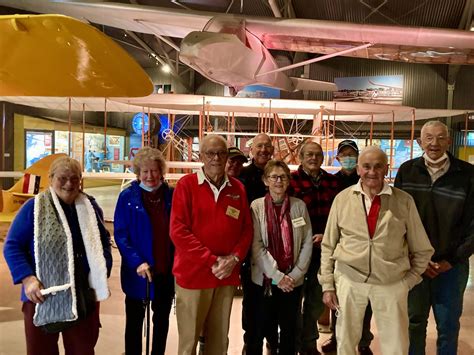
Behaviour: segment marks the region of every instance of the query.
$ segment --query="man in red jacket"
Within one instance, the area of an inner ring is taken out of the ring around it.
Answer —
[[[208,135],[202,140],[200,148],[200,158],[204,165],[197,173],[187,175],[178,181],[173,198],[170,228],[171,237],[176,249],[173,273],[176,279],[176,308],[179,338],[178,353],[182,355],[195,353],[198,337],[202,330],[206,337],[206,354],[227,354],[230,315],[234,293],[239,283],[240,260],[245,257],[250,246],[253,235],[252,221],[244,187],[238,180],[225,174],[225,167],[228,156],[226,141],[219,135]]]

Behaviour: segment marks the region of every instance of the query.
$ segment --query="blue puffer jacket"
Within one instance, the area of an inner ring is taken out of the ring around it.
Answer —
[[[121,270],[121,283],[122,289],[127,296],[136,299],[145,299],[146,295],[146,280],[138,275],[136,271],[137,267],[146,261],[152,268],[155,263],[153,258],[152,239],[152,226],[148,215],[144,207],[141,189],[138,182],[134,181],[127,189],[121,192],[116,207],[114,217],[114,238],[122,257]],[[172,193],[173,191],[165,182],[164,184],[165,208],[167,212],[168,222],[171,210]],[[150,289],[150,299],[154,298],[153,289],[153,285]]]

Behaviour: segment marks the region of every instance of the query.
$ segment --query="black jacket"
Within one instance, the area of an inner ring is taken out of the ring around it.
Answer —
[[[358,176],[357,172],[355,168],[352,173],[349,175],[344,174],[341,169],[335,174],[339,179],[340,185],[340,189],[341,191],[350,186],[352,186],[358,183],[359,179],[359,174]]]
[[[454,158],[449,152],[450,165],[449,170],[432,184],[431,178],[422,157],[410,160],[402,164],[395,179],[395,186],[404,190],[413,196],[424,227],[435,250],[432,261],[448,260],[453,265],[461,261],[465,262],[473,254],[474,248],[474,166],[466,162]]]
[[[249,206],[255,199],[260,198],[266,195],[267,189],[262,179],[263,174],[264,170],[256,166],[253,160],[251,164],[243,168],[239,178],[243,183],[246,190]]]

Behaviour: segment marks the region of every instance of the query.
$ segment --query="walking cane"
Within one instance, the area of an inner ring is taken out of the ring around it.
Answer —
[[[147,277],[146,280],[146,297],[145,301],[146,313],[146,330],[145,328],[146,334],[146,350],[145,354],[148,355],[150,354],[149,344],[150,340],[150,289],[150,282]]]

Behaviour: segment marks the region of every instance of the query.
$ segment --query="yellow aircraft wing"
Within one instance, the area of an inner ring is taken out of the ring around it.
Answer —
[[[149,95],[153,90],[153,86],[147,74],[129,54],[111,39],[93,27],[75,19],[60,15],[8,15],[0,17],[0,95],[11,96],[49,96],[116,97],[137,97]]]

